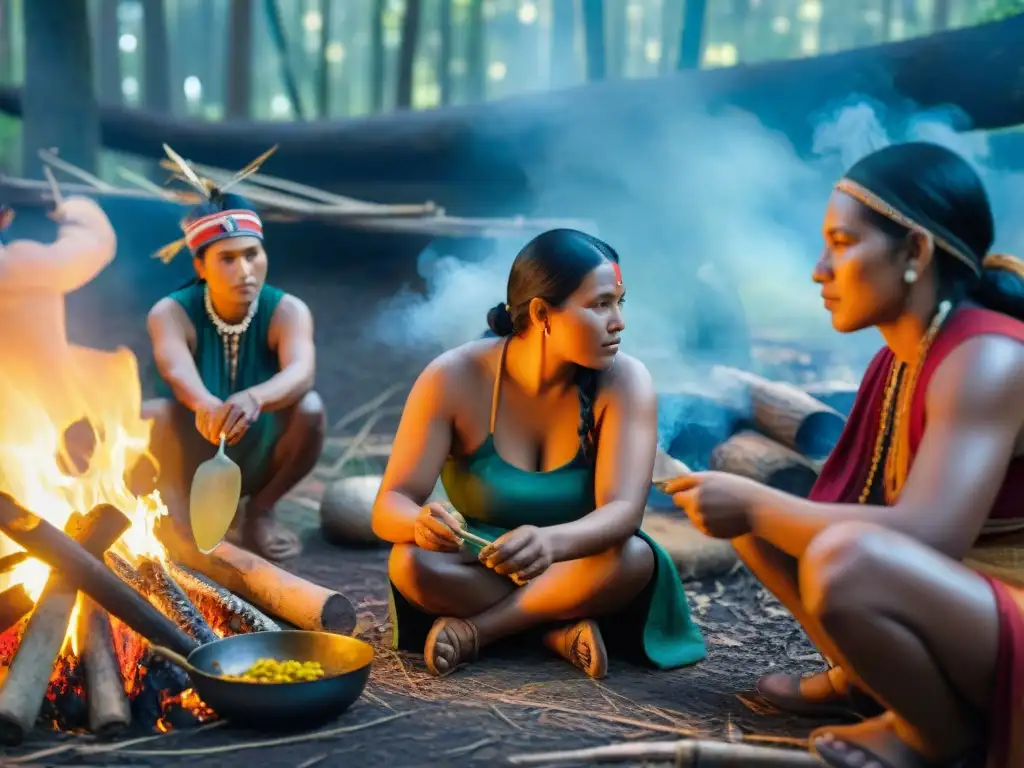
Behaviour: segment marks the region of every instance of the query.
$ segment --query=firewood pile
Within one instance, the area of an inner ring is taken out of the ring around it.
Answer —
[[[216,717],[196,696],[182,670],[148,651],[150,643],[160,644],[185,656],[200,645],[234,634],[281,630],[272,615],[300,629],[350,633],[355,627],[355,611],[346,597],[281,570],[265,560],[224,542],[208,556],[192,548],[176,547],[177,563],[166,553],[134,552],[132,562],[111,548],[131,526],[129,517],[112,505],[102,503],[84,515],[72,514],[63,531],[16,503],[11,497],[0,493],[0,531],[25,550],[0,560],[0,575],[33,557],[50,568],[49,577],[35,601],[20,582],[0,594],[0,744],[19,745],[36,726],[71,731],[89,730],[95,737],[110,738],[132,728],[145,731],[186,727]]]

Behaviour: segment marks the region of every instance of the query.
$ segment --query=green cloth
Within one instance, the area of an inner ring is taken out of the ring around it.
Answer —
[[[194,283],[172,293],[170,297],[181,305],[195,329],[196,339],[193,357],[202,381],[213,396],[225,400],[231,395],[267,381],[281,371],[277,355],[268,345],[268,336],[271,319],[285,292],[265,283],[258,297],[258,308],[247,331],[240,337],[235,384],[231,386],[229,364],[221,338],[205,310],[204,297],[205,283]],[[244,490],[263,484],[274,449],[283,431],[283,423],[275,414],[264,412],[236,445],[227,447],[226,453],[241,468]],[[159,397],[174,398],[173,389],[158,373],[156,387]]]
[[[509,530],[523,525],[554,526],[577,520],[595,510],[593,465],[579,452],[571,462],[548,472],[526,471],[508,463],[498,454],[491,434],[478,449],[467,457],[447,460],[440,477],[450,501],[465,518],[468,530],[492,541]],[[691,619],[686,595],[677,570],[669,555],[645,533],[638,531],[637,535],[649,544],[655,554],[655,568],[642,627],[618,627],[619,631],[642,633],[642,647],[648,661],[657,667],[668,669],[695,663],[706,656],[706,648],[699,629]]]

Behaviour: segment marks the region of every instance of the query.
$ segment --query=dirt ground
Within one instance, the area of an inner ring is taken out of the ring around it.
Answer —
[[[723,578],[686,584],[693,611],[708,640],[708,660],[687,669],[661,673],[613,661],[606,681],[592,682],[564,662],[531,648],[485,657],[443,681],[428,675],[420,657],[401,657],[390,650],[386,628],[386,550],[336,548],[319,535],[317,505],[325,483],[334,476],[359,472],[358,462],[338,469],[341,440],[334,439],[319,468],[282,506],[281,515],[304,536],[307,551],[287,568],[348,595],[361,613],[357,633],[377,646],[377,660],[365,696],[316,740],[305,734],[292,743],[256,746],[274,736],[242,731],[228,725],[178,731],[131,744],[119,743],[98,751],[90,739],[36,731],[24,746],[6,751],[0,764],[63,765],[237,765],[248,759],[300,768],[353,762],[397,766],[479,765],[517,754],[650,739],[669,740],[692,735],[719,739],[758,736],[803,738],[816,723],[794,720],[768,710],[750,691],[757,677],[767,671],[810,671],[822,663],[794,621],[741,566]],[[405,353],[375,347],[352,330],[409,275],[329,281],[320,276],[283,276],[278,284],[304,298],[316,313],[319,348],[318,387],[328,407],[331,423],[393,385],[407,386],[432,352]],[[78,341],[109,347],[113,338],[136,349],[147,390],[152,380],[139,311],[122,312],[78,301],[73,314],[84,319],[76,336]],[[374,434],[394,433],[394,412],[374,425]],[[363,422],[354,421],[332,434],[335,439],[354,434]]]

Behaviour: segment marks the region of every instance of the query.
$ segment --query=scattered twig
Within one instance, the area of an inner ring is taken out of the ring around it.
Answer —
[[[370,433],[381,417],[380,410],[370,414],[354,438],[353,441],[342,455],[327,471],[329,477],[338,477],[345,466],[357,452],[361,443]]]
[[[447,750],[443,754],[447,756],[463,756],[482,748],[498,742],[497,738],[489,737],[477,741],[468,745]]]
[[[306,734],[255,741],[249,741],[205,748],[192,748],[176,750],[121,750],[118,754],[137,756],[201,756],[226,753],[246,749],[263,749],[321,740],[362,730],[389,722],[410,715],[410,711],[392,714],[366,723],[329,729]]]
[[[651,742],[636,744],[621,744],[585,749],[515,755],[509,757],[508,761],[514,765],[532,766],[541,765],[591,764],[601,762],[627,762],[650,761],[671,762],[678,766],[700,766],[704,768],[723,768],[734,765],[742,765],[751,768],[800,768],[823,765],[816,757],[806,752],[772,749],[764,747],[713,741],[685,740],[674,742]]]
[[[299,764],[296,768],[310,768],[326,759],[329,755],[328,753],[324,753],[312,757]]]
[[[43,149],[38,151],[38,155],[44,163],[80,180],[100,191],[117,191],[117,188],[98,177],[86,171],[59,157],[55,152]]]
[[[491,704],[490,707],[497,717],[513,728],[520,730],[524,730],[522,726],[513,721],[499,709],[496,704]]]
[[[379,395],[346,413],[334,424],[332,431],[339,431],[343,429],[353,422],[372,412],[377,410],[382,406],[400,389],[406,385],[400,384],[394,384]]]
[[[218,720],[214,722],[205,724],[197,728],[184,730],[174,730],[162,733],[139,737],[115,743],[77,746],[75,751],[81,754],[95,754],[119,752],[129,747],[179,734],[194,734],[214,729],[225,725],[227,721]]]

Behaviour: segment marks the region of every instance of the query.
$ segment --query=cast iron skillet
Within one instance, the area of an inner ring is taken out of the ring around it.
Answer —
[[[352,637],[324,632],[302,631],[267,631],[233,636],[200,646],[185,658],[169,649],[154,645],[150,648],[187,671],[200,698],[221,717],[238,726],[283,729],[322,724],[345,711],[359,698],[368,680],[374,656],[372,646]],[[326,675],[318,680],[286,683],[265,683],[224,679],[223,675],[240,675],[260,659],[319,661]]]

